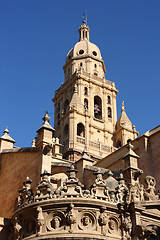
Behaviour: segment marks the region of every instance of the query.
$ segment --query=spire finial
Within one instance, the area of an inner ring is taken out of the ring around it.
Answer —
[[[5,134],[9,134],[9,131],[6,125],[4,132],[3,133]]]
[[[122,103],[122,110],[125,110],[124,100]]]
[[[85,9],[85,11],[82,16],[83,21],[82,21],[84,25],[86,23],[87,26],[87,9]]]
[[[50,117],[48,115],[48,111],[46,111],[45,116],[41,119],[45,122],[43,123],[49,123]]]
[[[83,23],[79,29],[79,41],[86,40],[90,41],[89,40],[89,34],[90,30],[88,26],[87,25],[87,9],[84,14],[83,12],[82,20],[83,18]]]

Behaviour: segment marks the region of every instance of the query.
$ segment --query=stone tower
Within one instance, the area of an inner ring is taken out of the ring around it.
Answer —
[[[117,116],[116,95],[118,91],[115,86],[115,83],[105,79],[106,68],[99,49],[96,45],[90,42],[89,37],[90,29],[83,20],[83,23],[79,29],[79,42],[71,49],[67,55],[65,64],[63,68],[64,69],[65,81],[55,93],[53,100],[55,104],[55,118],[54,126],[56,130],[56,137],[58,137],[63,145],[63,149],[62,150],[64,158],[70,159],[75,161],[79,159],[84,149],[94,160],[98,160],[114,151],[116,146],[116,135],[115,133],[117,121]]]

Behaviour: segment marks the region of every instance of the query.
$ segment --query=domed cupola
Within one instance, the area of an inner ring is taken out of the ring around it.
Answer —
[[[75,72],[80,69],[87,73],[95,75],[101,78],[102,78],[106,77],[104,75],[106,71],[104,63],[101,56],[101,53],[98,47],[94,44],[89,41],[89,36],[90,30],[88,26],[86,24],[85,20],[83,20],[83,23],[79,29],[79,42],[75,44],[75,45],[68,53],[66,58],[66,62],[63,68],[65,73],[65,80],[69,80],[67,79]]]

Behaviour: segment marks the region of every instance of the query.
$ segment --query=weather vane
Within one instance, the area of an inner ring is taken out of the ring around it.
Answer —
[[[85,11],[82,16],[83,21],[85,21],[87,26],[87,9],[85,9]]]

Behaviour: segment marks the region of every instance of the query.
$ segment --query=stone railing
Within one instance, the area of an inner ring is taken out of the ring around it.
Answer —
[[[77,142],[82,143],[80,144],[85,144],[85,138],[80,136],[77,136]]]

